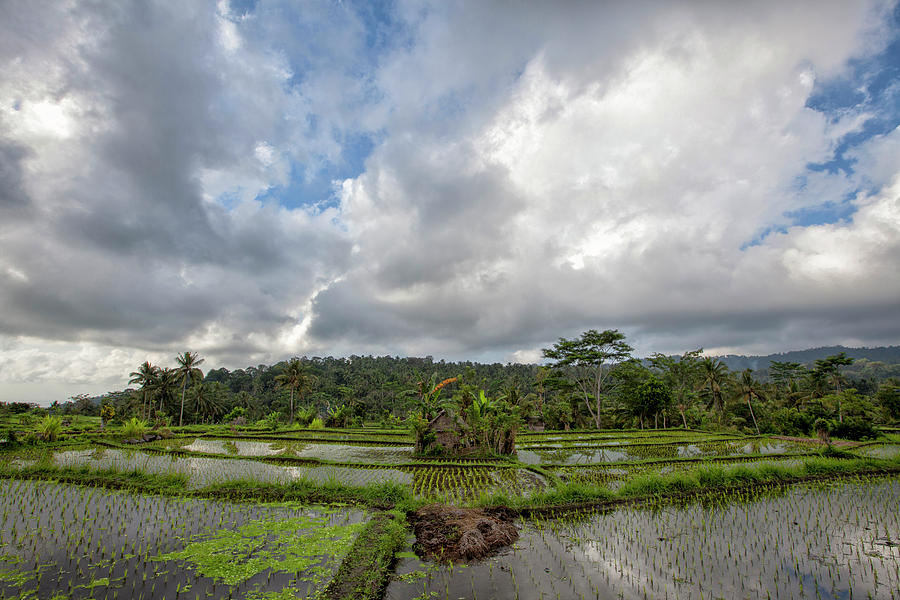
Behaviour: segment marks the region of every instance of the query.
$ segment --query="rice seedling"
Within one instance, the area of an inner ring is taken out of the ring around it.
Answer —
[[[410,600],[423,592],[446,598],[471,597],[534,599],[543,598],[654,598],[711,597],[800,598],[851,597],[891,598],[900,587],[900,547],[896,541],[900,525],[900,511],[884,509],[900,505],[900,479],[864,480],[836,484],[794,487],[781,494],[755,495],[746,491],[721,493],[707,500],[679,506],[662,504],[645,508],[623,507],[604,513],[581,511],[558,517],[529,519],[523,525],[519,540],[510,552],[458,572],[442,566],[428,576],[424,590],[420,582],[393,581],[385,597],[394,600]]]
[[[305,595],[325,586],[366,520],[365,514],[354,510],[243,504],[134,495],[46,482],[0,480],[0,586],[1,597],[17,597],[34,593],[46,598],[59,593],[72,598],[92,597],[100,590],[108,597],[137,598],[242,597],[286,589]]]

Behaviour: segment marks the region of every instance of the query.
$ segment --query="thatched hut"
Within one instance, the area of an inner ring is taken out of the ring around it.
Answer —
[[[545,424],[540,417],[528,417],[526,424],[527,428],[532,432],[541,432],[545,431]]]
[[[462,439],[461,440],[462,429],[459,419],[452,416],[445,410],[441,410],[428,424],[428,429],[434,436],[434,444],[438,444],[448,451],[456,451],[461,447]]]

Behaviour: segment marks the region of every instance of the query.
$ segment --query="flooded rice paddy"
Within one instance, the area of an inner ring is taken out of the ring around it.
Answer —
[[[623,507],[604,513],[587,512],[554,518],[528,520],[521,523],[520,540],[507,552],[478,564],[435,566],[409,556],[403,558],[385,597],[391,600],[476,598],[481,599],[604,598],[900,598],[900,479],[796,487],[777,497],[727,496],[717,501],[651,509]]]
[[[659,459],[703,458],[751,455],[769,455],[807,453],[818,448],[808,443],[777,440],[766,438],[715,440],[683,442],[666,442],[648,443],[632,439],[624,440],[614,443],[590,444],[583,441],[576,443],[560,443],[554,442],[522,445],[518,452],[519,460],[527,464],[558,465],[569,465],[626,462]]]
[[[280,456],[311,459],[334,462],[369,463],[395,464],[409,462],[413,459],[413,446],[392,445],[388,446],[374,445],[360,445],[345,443],[327,443],[286,440],[278,441],[262,441],[204,438],[182,438],[154,442],[150,447],[157,447],[172,450],[229,456],[242,456],[255,457]]]
[[[649,509],[623,506],[607,513],[585,512],[550,518],[520,520],[520,541],[500,555],[475,565],[424,565],[410,553],[402,553],[396,577],[386,592],[392,600],[427,598],[900,598],[900,478],[792,488],[781,496],[721,496],[717,501]],[[369,514],[339,506],[331,509],[137,496],[51,483],[0,480],[0,598],[248,598],[314,596],[323,590]],[[225,433],[181,437],[132,447],[80,446],[53,449],[27,448],[3,455],[12,468],[42,465],[185,476],[188,490],[235,481],[284,484],[300,480],[356,486],[388,482],[407,487],[418,499],[461,506],[496,490],[524,498],[560,482],[599,485],[615,490],[633,478],[645,475],[685,473],[706,466],[737,467],[795,466],[820,452],[818,444],[770,438],[671,431],[522,434],[517,458],[427,459],[415,456],[407,433],[333,431],[233,436]],[[849,450],[857,456],[879,459],[900,457],[900,442],[884,440]]]
[[[364,512],[343,508],[314,508],[285,505],[259,505],[133,495],[47,482],[0,480],[0,595],[4,598],[248,598],[257,598],[289,588],[305,597],[327,584],[367,518]]]

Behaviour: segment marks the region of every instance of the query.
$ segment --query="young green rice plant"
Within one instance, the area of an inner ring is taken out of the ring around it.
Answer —
[[[900,480],[894,478],[792,488],[777,495],[753,495],[743,491],[723,492],[713,501],[671,505],[659,504],[645,508],[624,506],[607,512],[582,511],[558,517],[523,521],[519,540],[510,551],[460,572],[441,567],[429,580],[424,590],[401,581],[391,584],[387,596],[394,600],[407,600],[422,593],[437,593],[442,597],[505,597],[496,592],[518,588],[518,599],[531,600],[542,598],[685,598],[728,597],[783,598],[857,597],[892,598],[900,587],[900,552],[895,533],[900,527],[900,512],[883,509],[900,503]]]
[[[365,514],[347,509],[312,509],[294,506],[264,506],[122,494],[47,482],[0,481],[0,565],[0,597],[34,597],[39,589],[41,597],[87,597],[95,590],[109,598],[245,597],[277,593],[289,587],[309,595],[325,586],[364,521]]]

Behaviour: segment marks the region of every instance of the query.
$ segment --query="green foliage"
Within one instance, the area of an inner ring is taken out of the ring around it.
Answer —
[[[875,402],[881,406],[888,418],[894,421],[900,420],[900,388],[895,380],[888,380],[881,383],[875,396]]]
[[[792,408],[783,407],[772,412],[771,416],[772,430],[776,432],[788,435],[803,436],[810,434],[815,418],[812,414],[803,413],[796,408]]]
[[[310,382],[311,378],[302,362],[297,358],[292,358],[283,368],[282,372],[275,379],[276,384],[282,388],[290,389],[290,401],[289,424],[293,424],[294,418],[294,400],[295,394],[300,397]]]
[[[543,413],[543,417],[545,425],[548,429],[557,430],[569,429],[574,421],[574,412],[571,404],[568,399],[558,398],[547,402],[544,406]]]
[[[847,417],[841,422],[835,423],[832,428],[831,432],[835,437],[857,441],[861,440],[874,439],[879,435],[877,430],[872,422],[862,417]]]
[[[103,424],[110,422],[115,416],[116,412],[114,407],[110,404],[104,403],[101,408],[100,413],[101,420]]]
[[[347,406],[342,404],[332,407],[327,407],[327,412],[325,421],[325,425],[328,427],[339,428],[347,426],[350,419],[350,412]]]
[[[60,418],[55,416],[47,415],[43,419],[38,426],[38,432],[41,438],[46,441],[55,441],[57,440],[62,429],[62,422]]]
[[[542,349],[543,356],[555,361],[552,366],[562,371],[578,388],[581,393],[584,404],[597,428],[601,428],[604,416],[603,396],[606,391],[606,385],[610,370],[608,366],[629,359],[633,348],[625,342],[625,335],[616,330],[607,330],[600,332],[593,329],[583,333],[580,338],[570,340],[562,338],[550,348]]]
[[[202,382],[203,375],[198,366],[205,361],[195,352],[186,351],[175,358],[178,366],[176,370],[177,378],[182,383],[182,388],[181,401],[179,415],[179,427],[183,425],[184,409],[186,392],[187,388],[197,382]]]
[[[390,577],[395,554],[405,546],[407,534],[404,515],[398,511],[377,513],[360,533],[338,571],[324,591],[323,598],[337,600],[380,600]]]
[[[248,412],[246,408],[237,406],[239,407],[235,407],[222,418],[223,423],[229,423],[240,417],[246,417],[247,413]]]
[[[273,431],[277,430],[280,426],[280,418],[281,416],[279,412],[273,411],[268,414],[265,418],[257,422],[256,425],[258,427],[263,427]]]
[[[307,429],[314,430],[319,430],[324,429],[325,426],[323,420],[319,417],[314,417],[310,422]]]
[[[148,426],[146,422],[135,417],[133,417],[123,423],[122,434],[125,439],[137,439],[144,435],[148,430]]]
[[[302,406],[297,408],[295,415],[296,422],[302,426],[309,426],[317,416],[317,412],[315,406]]]
[[[20,444],[20,440],[19,440],[15,430],[11,428],[4,430],[0,430],[0,441],[5,440],[4,445],[0,447],[12,448],[17,446]]]

